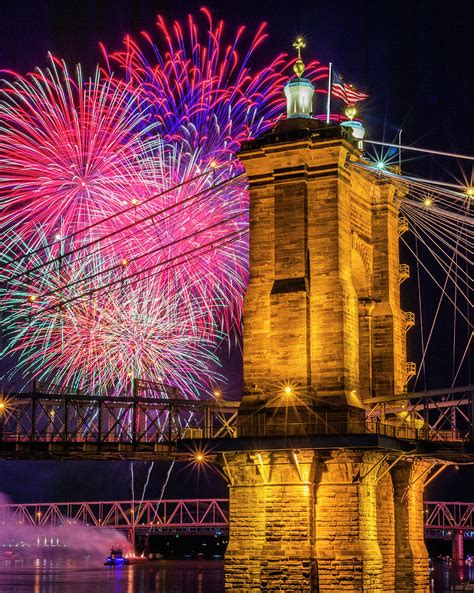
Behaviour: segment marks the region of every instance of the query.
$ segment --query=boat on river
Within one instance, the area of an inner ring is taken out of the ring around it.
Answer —
[[[123,566],[129,564],[129,559],[123,556],[123,548],[112,548],[110,554],[106,559],[104,563],[105,566]]]

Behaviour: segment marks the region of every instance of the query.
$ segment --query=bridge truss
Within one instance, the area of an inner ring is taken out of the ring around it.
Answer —
[[[39,527],[65,527],[77,525],[99,528],[111,528],[130,531],[143,530],[161,532],[197,532],[202,533],[228,530],[228,499],[176,499],[136,501],[111,501],[0,505],[0,529],[20,526]]]
[[[427,537],[432,538],[451,539],[455,532],[461,532],[464,538],[470,539],[474,539],[474,502],[439,502],[431,501],[425,503],[424,511],[425,517],[425,530]]]
[[[0,529],[24,526],[39,528],[53,527],[84,526],[132,531],[140,530],[159,533],[203,533],[228,532],[229,500],[224,498],[210,499],[172,499],[133,501],[56,502],[52,503],[18,504],[0,505]],[[425,501],[424,506],[425,534],[427,538],[451,539],[454,532],[462,532],[465,538],[474,538],[474,502],[451,502]]]

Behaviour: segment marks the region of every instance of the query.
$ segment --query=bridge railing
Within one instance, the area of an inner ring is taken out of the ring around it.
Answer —
[[[474,387],[469,386],[412,393],[407,393],[364,400],[365,418],[356,417],[352,411],[329,407],[310,390],[301,389],[289,400],[280,401],[278,396],[273,397],[260,390],[255,391],[256,399],[260,398],[262,403],[257,409],[245,408],[239,414],[237,433],[240,437],[296,435],[327,435],[376,434],[399,439],[458,443],[474,443]],[[286,398],[282,393],[280,398]]]
[[[419,394],[403,394],[392,397],[366,400],[366,420],[356,420],[348,414],[336,422],[323,417],[307,407],[295,410],[288,414],[275,414],[269,410],[246,417],[241,415],[237,424],[238,402],[207,400],[193,400],[180,398],[176,388],[160,383],[137,381],[133,383],[132,395],[128,397],[92,397],[77,391],[61,389],[59,393],[50,392],[51,386],[37,385],[33,393],[17,394],[1,401],[0,416],[0,443],[34,444],[47,443],[70,445],[77,443],[100,445],[147,445],[171,448],[182,439],[207,439],[238,436],[313,435],[377,434],[400,439],[474,443],[474,401],[472,388],[455,388],[447,393],[441,390]]]
[[[255,416],[240,424],[237,430],[238,436],[245,437],[257,436],[262,437],[282,435],[292,436],[301,435],[311,436],[326,435],[369,434],[376,434],[390,437],[416,440],[419,436],[418,430],[409,426],[399,426],[382,423],[378,420],[356,421],[351,420],[338,422],[329,422],[307,419],[303,422],[296,422],[276,421],[272,417]]]
[[[0,415],[0,441],[6,442],[95,443],[126,443],[133,444],[148,443],[173,444],[184,438],[213,438],[219,436],[233,436],[234,424],[238,404],[231,402],[217,402],[213,400],[193,400],[145,397],[95,397],[65,393],[60,395],[33,392],[10,397]]]
[[[467,442],[474,443],[474,386],[464,386],[445,389],[436,389],[414,393],[406,393],[385,397],[364,399],[368,419],[377,420],[385,424],[416,429],[417,439],[440,442]]]
[[[364,421],[355,421],[351,420],[338,422],[329,422],[313,420],[306,420],[302,422],[275,421],[275,419],[255,416],[239,425],[237,430],[238,436],[245,437],[257,436],[262,437],[282,435],[304,435],[308,436],[329,435],[374,434],[400,439],[415,440],[424,440],[450,442],[465,442],[469,440],[470,434],[468,430],[435,430],[421,426],[413,426],[409,423],[393,421],[382,422],[379,418],[369,418]]]

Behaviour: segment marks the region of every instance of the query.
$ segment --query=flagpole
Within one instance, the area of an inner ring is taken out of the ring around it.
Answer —
[[[398,153],[399,159],[399,173],[401,176],[402,170],[402,164],[401,149],[399,149],[399,155]],[[401,145],[402,131],[404,130],[401,128],[399,129],[398,138],[398,144]]]
[[[330,62],[329,64],[329,68],[328,89],[327,101],[326,116],[326,123],[329,124],[330,122],[331,99],[332,89],[332,62]]]

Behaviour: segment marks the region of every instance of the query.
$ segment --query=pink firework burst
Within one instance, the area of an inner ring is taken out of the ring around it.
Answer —
[[[144,145],[144,136],[151,130],[143,125],[145,107],[139,103],[126,84],[101,76],[98,69],[93,80],[84,80],[79,65],[73,78],[64,63],[51,56],[50,68],[38,70],[25,76],[14,75],[3,81],[0,98],[0,194],[4,211],[1,225],[10,227],[15,226],[24,238],[32,238],[39,227],[49,238],[59,233],[64,234],[107,216],[121,208],[124,199],[132,200],[134,194],[137,158]]]
[[[282,86],[289,73],[290,60],[282,53],[261,68],[255,68],[257,53],[266,36],[264,24],[248,40],[242,27],[227,42],[222,22],[215,23],[205,9],[206,27],[200,30],[191,16],[185,27],[176,22],[169,28],[160,16],[156,44],[146,33],[144,47],[128,37],[123,51],[106,57],[108,66],[91,80],[84,80],[80,68],[72,77],[63,63],[52,57],[50,68],[24,76],[8,76],[0,100],[0,192],[5,214],[0,229],[8,231],[4,263],[4,304],[8,312],[7,348],[18,353],[17,371],[59,383],[70,382],[100,392],[124,389],[124,372],[152,380],[163,377],[192,396],[212,377],[215,347],[232,326],[239,325],[248,271],[248,196],[242,168],[236,156],[241,142],[269,130],[284,110]],[[313,81],[327,76],[327,69],[314,62],[306,68]]]

